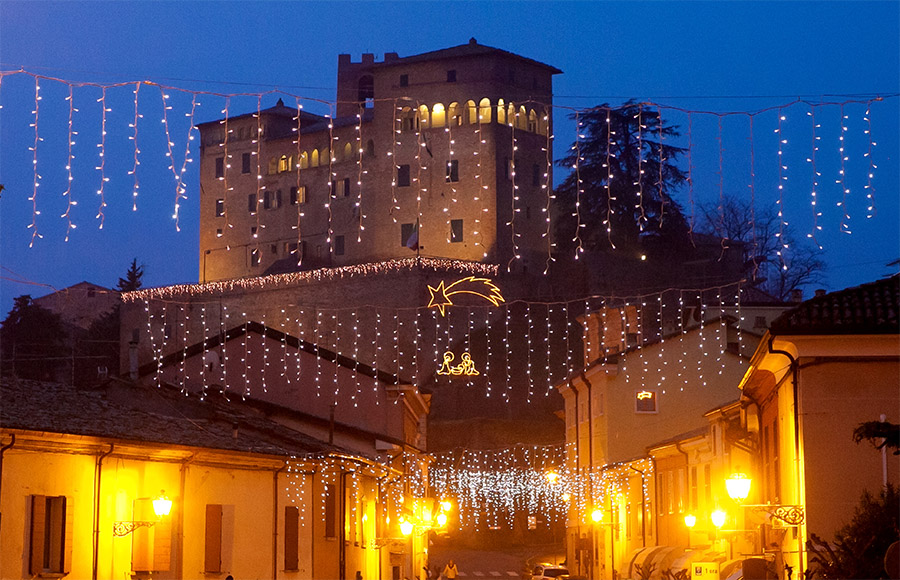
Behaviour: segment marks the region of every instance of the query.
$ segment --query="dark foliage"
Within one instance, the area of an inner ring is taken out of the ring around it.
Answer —
[[[0,357],[2,357],[2,369],[4,373],[10,373],[23,378],[42,380],[52,379],[58,365],[64,357],[64,350],[66,346],[66,333],[60,316],[34,303],[30,295],[23,295],[15,298],[13,307],[0,327]]]
[[[868,440],[879,450],[883,448],[893,449],[894,455],[900,455],[900,425],[888,422],[876,421],[868,421],[860,424],[853,432],[853,439],[856,443],[860,443],[864,439]]]
[[[144,273],[144,265],[138,266],[135,257],[126,273],[126,277],[118,279],[117,289],[122,292],[134,291],[140,289],[142,286],[142,277]]]

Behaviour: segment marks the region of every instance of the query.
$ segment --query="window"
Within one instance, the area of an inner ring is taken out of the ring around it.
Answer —
[[[242,174],[247,174],[251,173],[251,153],[247,152],[242,154]]]
[[[280,173],[290,171],[292,163],[292,157],[287,156],[283,155],[279,158],[278,165],[278,172]]]
[[[251,252],[250,256],[251,262],[251,266],[259,266],[260,262],[260,253],[258,249],[252,249]]]
[[[407,87],[409,84],[409,79],[408,74],[401,74],[399,78],[399,86],[402,87]]]
[[[217,157],[215,160],[215,178],[224,178],[224,168],[225,166],[224,161],[224,157]]]
[[[334,251],[335,255],[344,255],[345,249],[345,237],[342,235],[336,235],[334,241]]]
[[[350,178],[344,178],[338,182],[338,197],[350,197]]]
[[[401,236],[400,245],[408,247],[409,246],[410,238],[415,230],[415,224],[411,223],[405,223],[401,225]]]
[[[222,572],[222,541],[223,519],[223,506],[218,504],[207,504],[206,509],[205,532],[205,560],[204,569],[206,573],[217,573]]]
[[[455,219],[450,221],[450,241],[454,243],[463,241],[463,219]]]
[[[370,157],[374,157],[375,155],[375,145],[373,140],[369,139],[366,144],[365,152],[366,156]]]
[[[432,115],[431,117],[432,127],[444,127],[446,120],[446,111],[442,103],[436,103],[432,109]]]
[[[541,178],[541,170],[539,164],[533,164],[532,169],[532,186],[539,186]]]
[[[642,390],[640,391],[636,391],[635,398],[635,413],[658,413],[657,404],[657,395],[656,391]]]
[[[480,102],[479,107],[478,118],[480,123],[491,123],[492,115],[490,99],[486,98],[482,98]]]
[[[350,143],[346,143],[344,147],[344,152],[343,150],[344,157],[344,161],[349,161],[353,160],[353,151],[352,146]]]
[[[446,182],[459,182],[459,161],[454,159],[447,162],[446,169],[446,174],[445,178]]]
[[[506,112],[504,99],[500,98],[502,99],[498,99],[497,108],[497,121],[500,125],[506,123]]]
[[[696,466],[692,466],[690,469],[690,502],[689,507],[692,511],[698,509],[699,504],[698,501],[698,475]]]
[[[278,171],[279,161],[279,157],[271,157],[268,161],[268,175],[276,174]]]
[[[271,253],[277,255],[278,251],[278,245],[276,244],[272,244],[271,243],[270,248]]]
[[[336,538],[336,495],[335,486],[332,484],[325,484],[325,497],[324,506],[325,512],[324,516],[325,522],[325,538]]]
[[[454,68],[453,70],[448,70],[447,73],[447,82],[456,82],[457,78],[457,72]]]
[[[258,227],[256,226],[251,226],[250,230],[251,236],[251,237],[256,238],[258,237]]]
[[[257,211],[258,202],[257,201],[257,194],[248,194],[248,211],[251,215],[255,215]]]
[[[710,464],[704,464],[704,492],[705,502],[708,504],[711,500],[711,469]]]
[[[409,107],[403,107],[401,110],[399,119],[400,129],[403,132],[411,132],[416,130],[418,126],[417,124],[415,111]]]
[[[290,191],[290,201],[291,205],[303,204],[306,203],[306,186],[302,186],[298,187],[292,187]]]
[[[69,572],[71,557],[71,540],[67,545],[66,538],[71,538],[72,528],[71,507],[64,496],[31,495],[31,513],[29,570],[32,575],[51,574],[64,574]]]
[[[295,506],[285,506],[284,515],[284,569],[287,571],[299,571],[299,508]]]
[[[225,215],[225,204],[224,199],[216,199],[215,212],[216,217],[221,217]]]
[[[397,186],[402,187],[406,187],[410,186],[410,165],[407,164],[403,165],[399,165],[397,168]]]
[[[223,228],[217,228],[216,231],[216,237],[222,237],[224,233],[224,232]]]

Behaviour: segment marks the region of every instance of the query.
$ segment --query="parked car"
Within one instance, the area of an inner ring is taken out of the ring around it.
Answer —
[[[566,567],[554,564],[539,564],[534,567],[532,573],[531,580],[565,580],[569,573]]]

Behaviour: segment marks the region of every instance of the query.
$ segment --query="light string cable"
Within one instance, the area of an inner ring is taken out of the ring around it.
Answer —
[[[549,109],[545,104],[543,111],[543,124],[546,129],[546,141],[543,147],[543,151],[545,155],[545,169],[541,183],[541,187],[544,191],[546,198],[546,202],[542,212],[545,214],[546,230],[542,235],[546,238],[547,244],[547,258],[545,262],[544,275],[548,274],[550,268],[551,262],[555,261],[553,254],[554,243],[552,233],[552,225],[551,208],[553,203],[556,198],[552,182],[552,137],[549,120],[550,116]]]
[[[38,172],[38,163],[37,158],[38,144],[40,140],[38,127],[39,121],[40,102],[42,98],[40,95],[40,84],[39,79],[36,75],[34,78],[34,107],[32,111],[33,119],[31,126],[34,130],[34,138],[33,145],[29,148],[32,152],[33,178],[33,190],[31,195],[28,199],[32,202],[32,223],[27,227],[32,229],[32,236],[28,247],[33,247],[35,239],[44,237],[39,232],[37,226],[37,216],[41,214],[37,207],[37,194],[41,177]]]
[[[72,167],[74,158],[73,147],[75,144],[74,137],[77,133],[73,128],[73,118],[74,114],[77,110],[74,105],[73,85],[68,85],[68,95],[66,99],[68,103],[68,122],[67,145],[67,157],[66,166],[67,178],[66,189],[62,194],[67,203],[65,212],[60,216],[67,220],[67,226],[64,241],[69,242],[70,232],[77,227],[72,220],[72,208],[78,204],[72,197],[72,180],[73,182]]]
[[[106,104],[106,99],[107,87],[103,86],[101,90],[101,98],[97,100],[101,105],[101,135],[100,142],[96,145],[99,149],[99,164],[96,168],[100,174],[100,185],[97,194],[100,198],[98,213],[96,218],[100,220],[98,228],[102,230],[105,222],[105,215],[104,210],[107,206],[105,199],[105,186],[109,179],[105,174],[106,156],[106,138],[107,132],[106,128],[107,118],[107,113],[111,111]],[[167,141],[168,139],[168,127],[166,124],[167,132]],[[165,114],[165,101],[164,103],[164,116]],[[172,143],[170,142],[170,152]]]
[[[129,138],[133,143],[133,154],[134,152],[133,167],[129,173],[134,179],[133,183],[132,200],[133,204],[132,211],[137,211],[137,200],[139,192],[139,183],[137,170],[140,163],[139,157],[140,151],[138,144],[138,120],[144,116],[139,111],[139,92],[143,83],[136,81],[134,91],[134,118],[129,127],[133,129],[133,133]],[[70,98],[72,96],[70,90]]]

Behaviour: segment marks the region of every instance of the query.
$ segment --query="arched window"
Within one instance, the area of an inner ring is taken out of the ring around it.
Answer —
[[[309,156],[307,152],[303,151],[300,155],[299,160],[299,164],[301,169],[305,169],[309,167]]]
[[[516,128],[524,130],[527,129],[528,123],[527,114],[526,110],[524,106],[520,106],[518,110],[518,115],[516,118]]]
[[[443,103],[436,103],[433,107],[432,112],[432,116],[431,120],[433,128],[442,127],[445,125],[446,114]]]
[[[498,124],[502,124],[506,122],[506,112],[505,108],[504,99],[500,98],[497,103],[497,120]]]
[[[282,155],[278,161],[278,173],[285,172],[290,170],[290,164],[289,159],[287,155]]]
[[[489,98],[483,98],[479,104],[479,122],[483,124],[490,123],[492,118],[491,109],[491,103]]]
[[[414,131],[416,127],[414,111],[409,107],[402,107],[400,114],[400,130],[404,132],[410,132]]]
[[[369,139],[366,144],[366,156],[373,157],[375,156],[375,145],[373,140]]]
[[[513,103],[509,103],[507,110],[507,117],[506,121],[509,126],[514,126],[515,122],[515,107]]]
[[[350,161],[354,158],[351,144],[349,142],[345,144],[344,149],[344,161]]]
[[[457,102],[451,102],[449,106],[447,111],[448,117],[448,121],[451,126],[457,126],[462,125],[462,119],[461,110]]]
[[[528,131],[536,133],[538,132],[538,120],[536,112],[532,108],[528,114]]]
[[[278,157],[270,157],[268,161],[268,174],[277,174],[279,161]]]
[[[420,105],[418,109],[419,128],[422,129],[429,127],[429,110],[427,105]]]
[[[466,102],[466,111],[469,123],[473,124],[477,123],[477,108],[475,103],[472,99]]]
[[[311,155],[311,159],[310,166],[313,167],[318,167],[319,165],[319,152],[317,149],[313,149]]]

